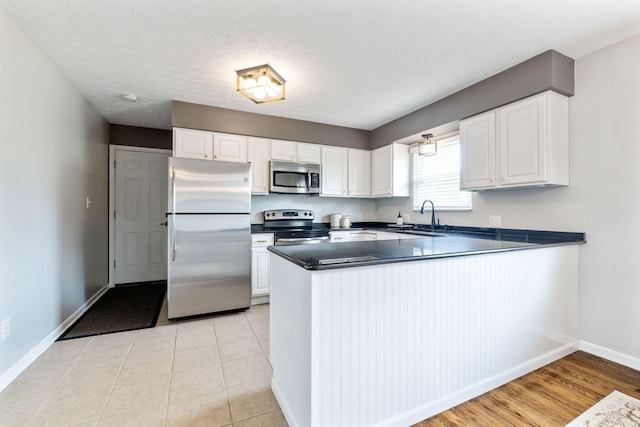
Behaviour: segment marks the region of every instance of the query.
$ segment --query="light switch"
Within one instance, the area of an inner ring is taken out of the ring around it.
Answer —
[[[86,197],[86,208],[89,209],[91,204],[91,200],[90,197]]]

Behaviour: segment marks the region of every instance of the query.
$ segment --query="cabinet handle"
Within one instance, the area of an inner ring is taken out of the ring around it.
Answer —
[[[204,158],[208,158],[208,155],[206,154],[204,154]]]
[[[504,177],[500,177],[500,181],[503,182],[504,182]]]
[[[265,243],[268,241],[264,240],[260,240],[256,241],[256,243]]]
[[[214,159],[218,159],[216,158],[219,156],[215,155],[213,157]]]

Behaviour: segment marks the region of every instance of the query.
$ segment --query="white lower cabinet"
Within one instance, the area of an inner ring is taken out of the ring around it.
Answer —
[[[274,244],[274,235],[271,233],[257,233],[252,235],[251,256],[252,254],[251,273],[252,297],[259,296],[269,295],[270,291],[270,282],[269,284],[270,268],[269,254],[267,247]]]

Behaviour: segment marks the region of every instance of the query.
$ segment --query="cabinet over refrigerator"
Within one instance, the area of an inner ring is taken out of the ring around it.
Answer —
[[[250,191],[250,164],[177,158],[171,157],[169,161],[168,204],[168,287],[167,294],[169,319],[249,308],[251,301],[250,270],[250,248],[251,244],[250,223],[251,202]]]

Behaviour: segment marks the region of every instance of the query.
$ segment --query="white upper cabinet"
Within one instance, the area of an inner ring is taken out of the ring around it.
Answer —
[[[178,128],[174,128],[173,135],[173,153],[174,157],[227,161],[245,163],[247,162],[247,136],[218,133],[206,131]]]
[[[348,148],[329,146],[322,146],[322,171],[321,175],[322,183],[322,190],[321,195],[326,196],[340,196],[342,197],[347,195],[348,181]]]
[[[548,91],[471,118],[460,122],[460,139],[462,147],[461,189],[475,190],[560,185],[569,185],[569,105],[568,98],[552,91]],[[494,123],[491,127],[491,113]]]
[[[310,163],[321,164],[321,145],[317,144],[280,140],[272,140],[271,145],[271,160],[281,160],[306,163]]]
[[[242,135],[214,133],[214,140],[213,144],[214,150],[213,160],[245,163],[247,162],[247,137]]]
[[[371,152],[367,150],[355,149],[348,149],[348,195],[358,197],[369,197],[371,194]]]
[[[408,197],[410,190],[410,161],[409,148],[407,145],[394,143],[371,151],[371,194],[375,197]]]
[[[489,188],[495,186],[495,180],[496,168],[495,164],[496,156],[496,111],[490,111],[460,122],[460,140],[467,142],[461,144],[461,164],[465,166],[461,168],[460,189],[472,189]]]
[[[275,160],[296,161],[297,157],[297,144],[295,141],[275,140],[271,140],[271,159]]]
[[[269,168],[271,142],[269,139],[252,137],[248,137],[248,160],[251,164],[252,178],[251,194],[269,194],[270,171]]]
[[[205,159],[209,160],[213,159],[213,132],[179,128],[173,128],[173,156],[175,157],[199,159]]]
[[[321,164],[321,145],[317,144],[306,143],[302,143],[298,142],[297,145],[297,162]]]

